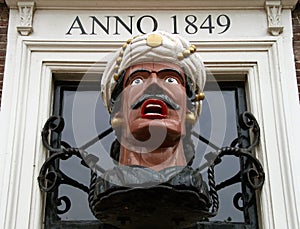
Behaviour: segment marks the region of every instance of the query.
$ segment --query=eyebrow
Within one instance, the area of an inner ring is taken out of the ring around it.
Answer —
[[[182,73],[175,69],[171,68],[165,68],[158,71],[153,71],[148,69],[142,68],[141,69],[137,69],[129,73],[129,75],[127,79],[126,80],[125,84],[126,86],[129,80],[135,73],[140,72],[145,72],[150,73],[154,72],[158,74],[163,72],[168,71],[176,72],[181,78],[184,83],[184,78],[185,74],[183,72],[183,76]]]
[[[138,72],[146,72],[150,73],[152,71],[142,68],[141,69],[137,69],[129,73],[128,78],[126,80],[125,84],[126,86],[128,82],[133,75]]]

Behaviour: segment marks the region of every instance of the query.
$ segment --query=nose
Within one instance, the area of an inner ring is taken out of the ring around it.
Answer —
[[[158,76],[156,72],[155,71],[151,71],[151,72],[148,78],[148,81],[152,83],[153,82],[154,83],[158,83]]]
[[[160,86],[158,80],[157,73],[152,71],[150,75],[147,80],[147,88],[145,92],[145,93],[152,94],[157,94],[163,92],[163,90]]]
[[[145,89],[145,94],[162,94],[164,91],[159,85],[157,81],[157,79],[153,80],[152,79],[148,86],[146,90]],[[155,76],[154,78],[156,78]]]

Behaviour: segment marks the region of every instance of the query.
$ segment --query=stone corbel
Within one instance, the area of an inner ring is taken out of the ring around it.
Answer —
[[[23,36],[28,36],[33,30],[33,15],[35,3],[33,2],[18,2],[19,15],[20,19],[19,26],[17,26],[17,31]]]
[[[279,0],[275,1],[266,1],[265,3],[265,7],[267,15],[268,23],[268,31],[271,35],[276,36],[283,32],[283,28],[284,28],[281,23],[281,14],[282,8],[281,1]]]

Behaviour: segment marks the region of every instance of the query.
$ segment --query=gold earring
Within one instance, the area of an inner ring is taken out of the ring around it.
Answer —
[[[192,112],[188,112],[186,115],[186,122],[192,124],[194,124],[196,122],[196,118],[194,113]]]
[[[111,125],[113,129],[116,129],[120,127],[123,123],[123,119],[121,118],[113,117],[115,118],[111,119]]]

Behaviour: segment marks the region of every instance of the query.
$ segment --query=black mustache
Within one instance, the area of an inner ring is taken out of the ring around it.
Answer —
[[[138,98],[137,100],[131,107],[132,109],[136,109],[143,104],[143,102],[147,100],[148,99],[157,99],[161,100],[170,108],[174,110],[179,110],[180,108],[180,106],[176,103],[168,96],[163,94],[145,94]]]

